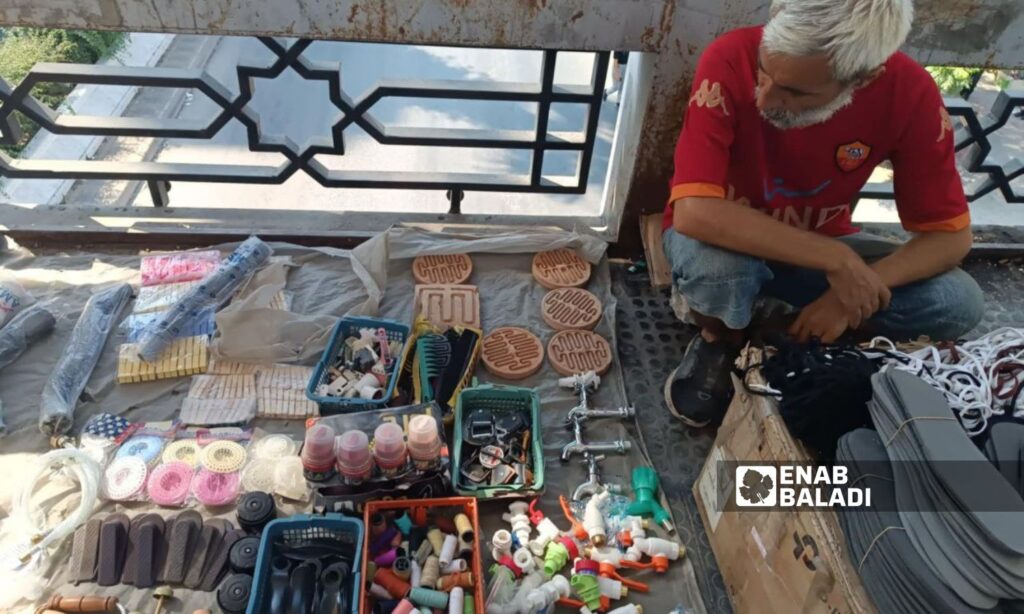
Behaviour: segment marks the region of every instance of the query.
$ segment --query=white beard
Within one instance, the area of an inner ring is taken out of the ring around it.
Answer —
[[[854,88],[850,87],[844,90],[832,101],[821,107],[797,113],[792,112],[782,109],[765,110],[759,108],[760,116],[778,129],[783,130],[802,128],[825,122],[833,116],[840,110],[849,105],[853,99]],[[754,94],[756,100],[759,96],[760,90],[759,86],[755,86]]]

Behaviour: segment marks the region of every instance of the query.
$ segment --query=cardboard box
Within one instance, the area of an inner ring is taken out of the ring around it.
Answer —
[[[719,502],[735,503],[735,460],[744,463],[811,462],[802,445],[791,437],[772,398],[747,393],[741,381],[734,378],[736,393],[717,435],[716,440],[693,490],[707,534],[735,610],[740,613],[872,613],[876,611],[847,552],[845,540],[834,511],[825,509],[789,510],[747,508],[741,511],[722,511]],[[742,359],[754,365],[762,359],[759,350],[748,349]],[[748,383],[763,384],[758,371],[748,374]]]

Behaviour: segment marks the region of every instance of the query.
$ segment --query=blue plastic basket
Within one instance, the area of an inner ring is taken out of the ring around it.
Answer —
[[[390,320],[360,317],[344,317],[336,324],[329,341],[313,373],[306,390],[307,397],[318,404],[322,415],[353,412],[368,409],[375,409],[387,405],[393,395],[397,383],[400,370],[400,356],[395,356],[393,366],[382,399],[376,400],[322,396],[315,394],[318,385],[327,383],[328,371],[346,338],[350,336],[357,336],[360,328],[384,328],[389,340],[406,342],[410,333],[409,326]]]
[[[271,586],[270,582],[271,562],[275,556],[274,546],[277,541],[294,544],[313,539],[329,539],[353,545],[354,558],[351,579],[353,599],[350,614],[358,614],[362,586],[361,575],[361,568],[364,526],[362,521],[337,514],[327,514],[323,516],[297,515],[272,521],[263,529],[252,585],[252,590],[246,614],[256,614],[266,611],[271,597]]]

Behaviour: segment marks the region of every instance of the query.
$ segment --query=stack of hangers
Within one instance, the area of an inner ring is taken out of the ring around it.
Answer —
[[[843,525],[855,560],[865,578],[865,587],[883,611],[986,611],[996,607],[1016,609],[1014,601],[1024,599],[1024,500],[965,434],[941,392],[911,373],[887,368],[872,377],[873,396],[869,407],[877,432],[877,442],[857,430],[843,438],[839,450],[840,459],[853,464],[879,458],[883,449],[891,462],[889,475],[875,468],[866,479],[873,488],[874,511],[842,510]],[[883,512],[885,502],[898,513]],[[946,588],[957,597],[950,601]]]

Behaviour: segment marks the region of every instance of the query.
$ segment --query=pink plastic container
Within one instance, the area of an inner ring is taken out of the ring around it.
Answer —
[[[335,433],[333,428],[325,424],[315,424],[306,431],[301,457],[304,469],[308,472],[321,473],[332,471],[335,463]]]
[[[430,415],[417,415],[410,420],[407,446],[409,455],[413,462],[416,469],[422,471],[430,470],[439,464],[442,445],[438,430],[437,420]]]
[[[361,430],[349,430],[337,438],[336,447],[338,472],[349,483],[358,484],[370,478],[374,463],[370,450],[368,436]]]
[[[407,450],[402,427],[392,422],[384,422],[375,429],[374,437],[373,455],[377,465],[384,476],[393,476],[405,466],[407,458]]]

